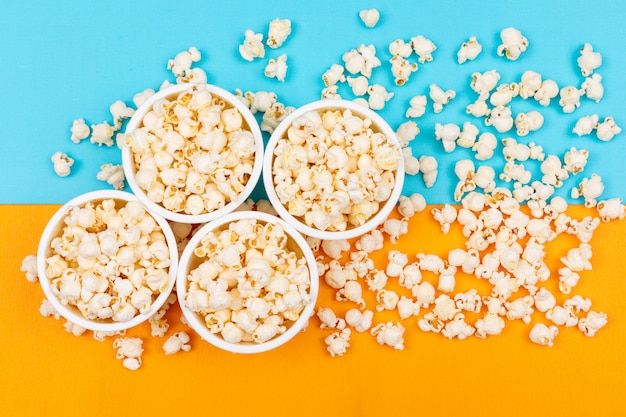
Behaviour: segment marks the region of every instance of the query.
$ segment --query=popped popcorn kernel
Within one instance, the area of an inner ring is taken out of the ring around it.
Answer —
[[[71,168],[74,164],[74,160],[66,154],[60,151],[52,154],[51,160],[53,163],[53,167],[56,174],[60,177],[65,177],[69,176],[71,172]]]
[[[380,18],[380,12],[376,9],[364,9],[359,12],[359,17],[365,26],[369,28],[372,28],[376,26]]]

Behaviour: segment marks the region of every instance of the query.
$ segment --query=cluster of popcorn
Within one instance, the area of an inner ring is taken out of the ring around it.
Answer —
[[[264,34],[255,32],[249,29],[245,31],[245,38],[243,42],[239,47],[239,52],[242,58],[247,61],[251,61],[265,57],[265,45],[272,49],[276,49],[282,46],[291,33],[291,20],[276,18],[270,22],[267,37],[266,44],[263,43]],[[264,70],[264,75],[269,78],[274,78],[281,82],[285,81],[288,67],[286,54],[282,54],[277,57],[270,58],[267,63]]]
[[[65,225],[61,234],[51,240],[51,254],[46,259],[46,279],[50,280],[53,294],[64,305],[75,306],[84,317],[91,320],[101,320],[110,319],[115,322],[125,322],[140,314],[146,314],[159,294],[166,289],[169,280],[170,252],[161,229],[152,216],[147,213],[140,203],[132,201],[121,207],[116,207],[115,200],[105,200],[97,204],[87,203],[84,207],[74,206],[69,209],[64,219]]]
[[[242,219],[228,224],[226,229],[208,232],[193,251],[200,264],[188,273],[185,299],[181,300],[189,310],[201,316],[210,332],[220,336],[228,343],[252,342],[263,343],[285,332],[292,322],[297,320],[305,306],[310,303],[310,277],[306,259],[290,248],[290,238],[279,224],[264,223],[253,219]]]
[[[371,120],[347,110],[337,110],[311,111],[295,119],[275,146],[272,167],[272,176],[278,198],[291,215],[302,220],[309,226],[320,230],[341,231],[362,225],[378,212],[381,204],[388,200],[395,184],[395,177],[401,157],[400,150],[382,133],[376,127]]]
[[[508,189],[496,187],[487,192],[471,190],[462,199],[460,208],[448,204],[431,209],[432,219],[440,224],[442,234],[460,233],[466,238],[465,247],[450,249],[447,254],[421,253],[406,253],[389,248],[385,263],[375,262],[371,255],[403,240],[413,215],[425,209],[425,203],[419,194],[403,197],[398,208],[399,219],[390,217],[382,226],[354,241],[311,242],[312,248],[319,250],[318,268],[325,283],[335,290],[335,300],[355,304],[341,316],[337,311],[346,310],[339,306],[318,306],[317,315],[321,328],[332,330],[325,340],[329,353],[333,356],[342,356],[348,349],[352,332],[369,332],[382,345],[387,345],[400,350],[404,348],[403,334],[411,329],[409,319],[422,331],[440,334],[449,339],[463,339],[474,336],[482,339],[501,334],[507,322],[517,320],[533,325],[528,337],[535,343],[551,347],[560,327],[576,327],[587,336],[594,336],[608,321],[606,312],[591,310],[592,301],[578,294],[571,295],[583,272],[591,269],[592,248],[590,242],[599,222],[626,218],[625,205],[617,198],[603,200],[595,206],[595,213],[578,220],[567,214],[568,205],[562,197],[554,197],[539,208],[524,207]],[[545,262],[550,243],[561,233],[576,236],[579,243],[559,259],[562,265],[557,271],[551,271]],[[475,287],[462,292],[456,282],[464,282],[463,286],[476,279]],[[394,310],[398,318],[390,321],[381,313]],[[376,305],[367,304],[366,290],[373,294]],[[560,296],[549,290],[557,280]],[[539,314],[550,326],[535,320]]]
[[[370,333],[379,344],[402,350],[408,319],[423,331],[441,334],[448,339],[501,335],[507,321],[518,320],[533,325],[528,337],[536,344],[552,346],[561,327],[575,327],[590,337],[607,324],[607,313],[591,310],[591,300],[572,293],[584,272],[591,269],[593,231],[601,224],[626,217],[621,198],[602,198],[604,186],[598,173],[583,179],[571,192],[572,198],[581,198],[592,213],[578,220],[567,214],[568,202],[553,194],[567,179],[584,171],[590,152],[572,147],[564,155],[546,154],[536,142],[525,144],[512,137],[499,138],[468,121],[461,126],[437,122],[434,132],[447,154],[459,147],[473,150],[475,161],[490,161],[501,142],[505,166],[500,173],[488,165],[476,166],[471,159],[458,160],[453,170],[458,180],[453,196],[460,206],[447,204],[431,209],[431,218],[441,226],[441,234],[461,233],[466,239],[464,248],[452,248],[445,254],[388,252],[384,265],[377,265],[371,255],[399,242],[409,232],[410,219],[427,207],[421,194],[400,197],[397,217],[391,216],[381,226],[351,242],[307,239],[318,255],[319,276],[335,291],[335,301],[354,305],[341,316],[329,307],[318,307],[320,327],[331,330],[324,341],[331,356],[341,356],[349,349],[351,332]],[[88,138],[98,146],[111,146],[126,141],[138,147],[137,164],[147,162],[140,178],[148,191],[173,208],[195,214],[223,204],[234,189],[245,183],[249,162],[233,155],[214,152],[225,147],[224,131],[241,138],[235,148],[245,153],[249,139],[236,132],[242,121],[231,108],[212,113],[207,109],[221,106],[203,92],[169,103],[158,103],[144,124],[153,130],[126,136],[118,132],[135,111],[120,100],[110,106],[112,121],[89,126],[82,118],[73,121],[70,140],[76,144]],[[366,194],[383,195],[390,186],[387,172],[403,157],[407,175],[422,174],[426,187],[435,186],[439,164],[433,156],[413,155],[410,143],[421,131],[413,120],[401,124],[395,132],[402,146],[401,154],[376,148],[387,143],[364,122],[348,114],[311,114],[295,123],[280,146],[291,148],[276,163],[276,177],[281,180],[281,196],[292,212],[308,217],[311,224],[341,227],[374,204],[372,200],[340,222],[307,211],[314,203],[299,200],[293,190],[335,189],[316,204],[336,208]],[[271,249],[262,250],[244,238],[226,244],[227,230],[195,249],[208,259],[190,274],[193,290],[184,303],[204,315],[208,326],[227,340],[264,341],[282,332],[306,299],[306,277],[296,256],[281,246],[280,229],[271,230]],[[89,317],[128,319],[131,311],[140,312],[161,282],[161,274],[142,274],[135,271],[166,268],[167,260],[157,238],[147,258],[128,253],[118,262],[103,262],[117,243],[122,254],[125,240],[145,238],[142,221],[95,239],[90,237],[92,208],[78,208],[68,219],[68,236],[55,242],[56,254],[46,261],[58,293],[67,303],[76,302]],[[576,62],[583,77],[579,85],[562,86],[534,71],[525,71],[519,80],[502,84],[497,70],[472,73],[470,87],[478,97],[465,111],[499,133],[513,131],[521,138],[541,129],[545,119],[540,111],[512,113],[512,101],[533,99],[543,108],[556,101],[566,115],[579,109],[582,97],[599,103],[605,94],[600,73],[602,56],[585,43]],[[383,66],[374,46],[362,44],[341,55],[342,64],[335,63],[322,75],[324,99],[340,99],[339,85],[346,82],[357,103],[378,111],[396,94],[380,84],[370,83],[373,71]],[[433,61],[437,45],[421,34],[408,40],[396,39],[388,45],[390,70],[396,86],[405,86],[419,66]],[[265,57],[265,47],[280,48],[292,32],[290,19],[271,20],[265,45],[262,34],[247,30],[238,51],[246,62]],[[252,113],[262,113],[261,130],[270,133],[294,108],[279,102],[274,92],[235,92]],[[97,341],[116,336],[112,346],[125,367],[134,371],[142,365],[143,341],[124,332],[92,334]],[[431,83],[428,94],[412,96],[404,117],[416,119],[424,115],[431,101],[433,113],[441,113],[457,93]],[[207,83],[205,71],[192,65],[202,58],[194,46],[166,62],[177,82]],[[606,142],[622,132],[613,117],[593,114],[580,117],[572,131],[577,136],[593,135]],[[496,54],[510,60],[518,60],[530,45],[527,38],[512,26],[501,31]],[[574,235],[578,242],[560,260],[563,266],[551,272],[545,262],[550,243],[560,234]],[[164,337],[169,329],[166,313],[177,297],[173,293],[165,304],[149,321],[153,337]],[[81,277],[70,270],[87,265],[119,277],[107,285],[116,295],[99,292],[105,280]],[[457,50],[458,65],[478,58],[484,48],[473,35]],[[120,165],[104,164],[97,176],[119,190],[124,187],[124,175]],[[287,72],[287,54],[269,59],[263,74],[284,83]],[[190,336],[178,331],[166,340],[162,349],[167,355],[190,350]],[[325,167],[342,164],[355,169],[345,176],[314,172],[308,158],[323,159]],[[64,152],[56,152],[51,159],[58,176],[69,176],[74,160]],[[194,232],[194,225],[171,223],[181,252]],[[189,116],[192,111],[216,130],[202,133],[193,147],[184,144],[202,130]],[[38,281],[35,256],[26,256],[21,268],[30,282]],[[372,8],[358,13],[366,28],[375,28],[381,13]],[[490,291],[459,290],[456,282],[462,279],[476,279]],[[267,268],[271,261],[290,265],[295,282]],[[156,92],[149,88],[132,97],[136,108]],[[61,318],[49,301],[42,300],[41,315]],[[528,161],[540,163],[541,178],[534,179],[524,164]],[[168,116],[181,125],[176,137],[162,123]],[[245,206],[276,214],[269,203],[262,201]],[[64,330],[79,337],[86,330],[66,321]],[[106,218],[118,226],[120,215],[101,209]],[[210,193],[212,205],[198,204],[197,195]],[[390,311],[398,313],[395,320],[377,319]],[[549,290],[551,280],[556,280],[559,294]],[[375,305],[368,305],[366,291],[373,293]],[[346,134],[357,124],[362,134]],[[361,187],[369,181],[376,192]],[[332,144],[320,139],[334,135]],[[547,325],[533,319],[540,314]],[[497,179],[511,187],[496,186]],[[191,102],[203,105],[193,110]]]
[[[238,197],[246,185],[253,169],[255,158],[255,138],[239,110],[208,90],[205,84],[199,84],[171,99],[158,100],[144,116],[141,126],[125,134],[124,142],[130,149],[136,169],[135,180],[150,200],[173,212],[195,215],[211,212],[221,208]]]

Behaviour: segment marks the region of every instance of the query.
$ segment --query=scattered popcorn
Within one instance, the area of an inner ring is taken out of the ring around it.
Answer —
[[[394,92],[388,92],[385,87],[380,84],[373,84],[368,87],[367,92],[369,94],[368,103],[369,107],[373,110],[382,110],[387,102],[394,96]]]
[[[361,44],[355,49],[350,50],[342,55],[342,59],[346,70],[351,74],[361,74],[368,78],[371,77],[373,68],[381,66],[381,61],[376,55],[376,49],[373,44],[367,45]]]
[[[326,343],[327,347],[327,351],[330,353],[331,357],[339,356],[343,356],[347,350],[350,345],[350,341],[351,331],[349,328],[344,328],[343,330],[334,332],[325,338],[324,342]]]
[[[263,115],[262,120],[260,126],[261,130],[267,132],[271,134],[281,121],[296,109],[292,106],[286,106],[282,103],[276,102],[267,109]]]
[[[584,116],[577,120],[576,124],[572,131],[578,136],[588,135],[592,133],[597,126],[599,121],[599,118],[597,114],[592,114],[594,115]]]
[[[580,107],[580,98],[582,94],[581,90],[580,90],[574,86],[568,86],[560,89],[559,92],[560,97],[559,104],[561,106],[564,113],[572,113],[576,108]]]
[[[412,97],[409,103],[410,107],[406,110],[405,117],[410,118],[416,118],[420,117],[425,114],[427,102],[427,97],[424,95],[418,95],[413,97]]]
[[[287,54],[282,54],[277,58],[270,58],[265,68],[264,73],[266,77],[271,78],[276,78],[279,82],[284,82],[286,75],[288,66],[287,65]]]
[[[523,99],[527,99],[534,96],[537,91],[541,88],[542,84],[542,78],[541,74],[531,70],[527,70],[522,74],[520,83],[519,84],[519,96],[523,98]]]
[[[435,44],[430,40],[421,35],[411,38],[410,43],[413,49],[418,56],[418,62],[420,63],[431,62],[433,59],[432,54],[437,48]]]
[[[514,121],[518,136],[526,136],[530,132],[535,131],[541,128],[544,122],[544,118],[542,114],[537,111],[531,111],[527,113],[520,113],[515,117]]]
[[[77,144],[82,140],[88,138],[91,132],[89,127],[82,118],[74,120],[71,129],[71,138],[70,138],[72,142]]]
[[[392,74],[394,78],[395,85],[403,85],[407,82],[409,78],[412,73],[418,71],[418,66],[416,63],[412,63],[406,59],[399,55],[394,55],[389,61],[391,64],[391,68]]]
[[[598,74],[594,74],[590,77],[587,77],[582,84],[581,87],[582,94],[589,99],[599,103],[604,95],[604,88],[602,84],[602,76]]]
[[[504,107],[508,105],[513,99],[519,95],[519,84],[515,83],[509,84],[500,84],[496,89],[491,95],[489,99],[490,104],[495,107]]]
[[[412,155],[412,150],[409,146],[402,149],[402,154],[404,163],[405,175],[417,175],[420,171],[420,165],[418,159]]]
[[[491,110],[487,104],[485,100],[478,99],[473,103],[469,104],[466,108],[466,113],[471,115],[475,117],[482,117],[490,115]]]
[[[53,167],[56,174],[61,177],[67,177],[71,172],[71,168],[74,164],[74,160],[66,154],[61,152],[57,152],[52,155],[51,160],[53,163]]]
[[[113,344],[113,348],[116,349],[116,358],[122,360],[124,367],[130,370],[136,370],[141,366],[142,362],[143,346],[142,348],[143,340],[136,337],[119,337],[114,340]]]
[[[471,61],[475,59],[482,51],[482,46],[477,40],[476,36],[471,36],[468,41],[462,43],[461,47],[457,53],[457,60],[460,65],[467,61]]]
[[[528,41],[519,30],[512,27],[501,30],[500,36],[502,43],[497,48],[497,54],[500,56],[505,56],[510,60],[517,60],[522,53],[525,52],[528,46]]]
[[[444,106],[448,104],[450,100],[456,97],[456,93],[454,90],[450,90],[444,91],[442,88],[435,84],[431,84],[429,90],[429,95],[433,102],[433,108],[435,113],[440,113],[443,109]]]
[[[530,340],[535,343],[540,345],[547,346],[553,346],[554,339],[558,333],[558,328],[555,326],[549,326],[549,327],[542,323],[537,323],[532,327],[530,334]]]
[[[100,171],[98,172],[96,176],[98,180],[105,181],[109,184],[113,186],[117,190],[122,190],[124,186],[125,177],[122,165],[105,164],[100,167]]]
[[[403,195],[399,197],[398,207],[398,211],[403,217],[408,218],[412,217],[415,213],[423,211],[426,207],[426,202],[422,194],[414,193],[409,196],[405,196]]]
[[[535,93],[533,97],[539,104],[545,107],[549,105],[552,99],[558,95],[560,91],[558,86],[555,81],[551,80],[544,80],[539,88]]]
[[[595,336],[596,332],[607,324],[608,321],[606,313],[591,311],[589,311],[587,315],[578,321],[578,327],[585,335],[590,337]]]
[[[113,137],[116,131],[115,127],[110,125],[106,122],[102,122],[102,123],[91,126],[92,135],[91,133],[90,143],[100,146],[104,145],[108,147],[113,146],[114,142]]]
[[[433,186],[436,181],[438,173],[438,161],[432,156],[424,155],[419,158],[419,162],[420,170],[422,173],[424,182],[426,187],[429,188]]]
[[[342,330],[345,328],[346,322],[345,320],[337,317],[333,311],[329,308],[318,308],[317,316],[321,323],[319,328],[326,329],[335,329]]]
[[[501,76],[496,70],[490,70],[483,73],[476,72],[472,74],[470,86],[475,92],[479,94],[479,100],[486,100],[489,96],[492,90],[497,86]]]
[[[239,52],[243,59],[247,61],[252,61],[256,58],[264,58],[265,54],[265,48],[263,42],[263,34],[259,33],[255,33],[251,30],[245,30],[245,38],[243,42],[239,47]]]
[[[607,222],[613,220],[620,219],[624,219],[626,216],[626,205],[622,204],[622,198],[612,198],[605,200],[599,201],[596,206],[598,214],[603,222]]]
[[[133,116],[135,112],[135,109],[128,107],[122,100],[118,100],[110,106],[110,111],[113,118],[114,125],[115,130],[121,129],[122,125],[124,119],[127,119]]]
[[[514,121],[511,110],[511,106],[498,106],[493,108],[489,115],[485,120],[485,125],[489,126],[493,126],[497,131],[501,133],[509,131],[513,127]]]
[[[580,50],[580,55],[577,59],[577,63],[581,71],[581,74],[586,77],[590,76],[593,72],[596,69],[602,65],[602,57],[600,53],[593,51],[593,46],[586,42]]]
[[[456,146],[456,142],[459,137],[461,130],[459,126],[453,123],[448,123],[443,125],[439,123],[435,123],[435,139],[441,141],[445,152],[452,152]]]
[[[332,64],[330,68],[323,73],[322,77],[323,81],[326,87],[337,84],[337,83],[346,81],[346,76],[345,78],[344,72],[345,68],[341,65],[337,64]]]
[[[404,350],[404,340],[403,336],[405,329],[403,325],[399,322],[387,322],[374,326],[370,331],[371,335],[376,337],[377,342],[381,345],[386,345],[392,347],[397,350]]]
[[[503,319],[496,313],[488,312],[481,318],[477,320],[475,325],[476,331],[476,336],[484,340],[487,336],[494,335],[499,335],[504,327],[505,323]]]
[[[364,9],[359,12],[359,17],[366,27],[371,28],[376,26],[380,18],[380,12],[376,9]]]
[[[472,147],[472,149],[475,153],[475,158],[478,160],[488,160],[493,156],[495,148],[497,147],[497,141],[496,137],[492,133],[487,132],[480,135],[477,140]]]
[[[48,299],[43,299],[39,309],[40,314],[44,317],[49,317],[51,316],[58,320],[61,318],[60,314]]]
[[[278,224],[265,223],[252,219],[241,219],[228,224],[226,228],[209,232],[200,241],[194,252],[199,264],[188,273],[186,293],[182,303],[192,312],[201,316],[210,332],[222,337],[232,343],[246,342],[263,343],[285,332],[290,324],[297,320],[306,305],[310,303],[310,278],[305,258],[290,249],[291,242],[283,228]],[[240,277],[233,273],[239,270],[246,272]]]
[[[189,335],[186,332],[182,331],[176,333],[168,338],[162,346],[163,350],[166,355],[171,355],[176,353],[182,350],[182,351],[186,352],[190,351],[191,347],[189,343],[190,339]]]
[[[347,311],[345,315],[345,321],[348,325],[352,327],[358,332],[362,333],[367,331],[371,328],[373,316],[373,311],[369,310],[360,310],[355,308]]]
[[[268,37],[266,43],[270,48],[274,49],[278,48],[283,45],[283,44],[291,33],[291,19],[282,19],[276,18],[270,22],[269,26]]]
[[[409,145],[410,141],[412,141],[420,132],[420,130],[415,122],[411,121],[408,121],[401,124],[396,130],[396,135],[400,143],[401,147],[405,147]]]
[[[595,207],[597,202],[596,199],[601,196],[604,190],[604,185],[600,176],[596,174],[592,174],[591,178],[584,178],[581,182],[577,188],[573,188],[571,193],[571,197],[576,199],[581,197],[584,198],[586,207]]]
[[[37,259],[36,255],[30,254],[23,259],[20,267],[20,271],[24,272],[26,276],[27,281],[34,283],[38,281],[38,276]]]
[[[148,98],[155,94],[154,90],[150,88],[148,88],[134,95],[132,100],[134,104],[137,108],[141,106]]]
[[[612,139],[617,134],[621,133],[621,129],[616,123],[612,117],[606,117],[603,122],[597,123],[595,127],[596,127],[596,132],[597,138],[603,141],[608,141]]]
[[[389,44],[388,50],[392,56],[399,56],[403,58],[408,58],[413,52],[413,50],[410,41],[408,43],[401,39],[396,39]]]
[[[70,334],[77,337],[85,333],[86,329],[69,321],[66,321],[63,326],[65,331]]]
[[[196,47],[191,47],[189,50],[180,52],[176,55],[174,59],[169,59],[167,65],[167,69],[172,71],[173,75],[177,77],[185,76],[190,69],[194,62],[198,62],[201,58],[201,54]]]

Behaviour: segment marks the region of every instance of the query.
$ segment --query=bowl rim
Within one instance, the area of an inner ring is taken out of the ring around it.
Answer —
[[[263,165],[264,145],[263,136],[258,121],[246,105],[236,96],[224,89],[215,85],[206,83],[180,83],[171,85],[162,89],[151,96],[143,103],[138,108],[128,122],[125,129],[126,134],[130,133],[139,127],[145,115],[152,107],[155,102],[163,98],[180,93],[199,86],[207,88],[209,92],[222,98],[238,110],[246,122],[254,138],[255,144],[255,158],[252,172],[243,190],[236,199],[230,201],[221,208],[211,212],[194,215],[170,211],[161,205],[149,199],[146,193],[135,181],[136,168],[132,158],[132,153],[130,149],[125,143],[121,143],[122,165],[126,180],[132,191],[146,207],[166,219],[181,223],[197,224],[209,222],[233,211],[245,202],[253,192],[260,179]]]
[[[274,158],[274,150],[277,144],[294,120],[308,112],[335,108],[349,110],[358,115],[369,118],[397,149],[400,153],[402,148],[394,130],[390,126],[378,113],[358,103],[342,99],[323,99],[308,103],[298,108],[282,120],[272,133],[266,146],[263,164],[263,180],[264,188],[269,199],[279,216],[291,224],[300,232],[305,235],[326,240],[340,240],[358,237],[374,229],[386,220],[396,205],[402,192],[405,176],[404,162],[401,155],[395,174],[395,185],[388,199],[380,208],[378,212],[362,225],[341,231],[320,230],[310,226],[291,214],[280,201],[275,191],[273,181],[272,166]]]
[[[207,223],[197,231],[187,244],[180,258],[176,283],[176,291],[179,305],[189,327],[197,333],[204,340],[216,347],[233,353],[250,354],[265,352],[277,348],[290,340],[303,329],[314,312],[319,290],[319,278],[316,261],[313,252],[305,239],[296,229],[280,218],[263,212],[247,210],[240,210],[228,214],[215,221]],[[209,232],[217,229],[227,224],[242,219],[255,219],[263,222],[281,225],[285,231],[296,243],[300,248],[306,260],[309,271],[310,283],[309,290],[310,302],[306,304],[300,315],[285,332],[263,343],[248,342],[235,344],[226,341],[220,336],[209,331],[204,322],[198,315],[185,306],[184,298],[187,292],[187,278],[190,261],[195,256],[193,252],[202,238]]]
[[[160,293],[152,304],[148,312],[143,314],[139,312],[131,319],[123,322],[108,321],[97,321],[86,318],[72,306],[63,305],[60,301],[52,292],[49,280],[46,275],[46,254],[50,249],[49,245],[53,238],[58,235],[53,234],[71,207],[84,205],[88,202],[93,202],[111,199],[119,200],[127,202],[134,201],[140,202],[134,194],[119,190],[95,190],[74,197],[59,208],[49,220],[40,238],[37,253],[38,280],[45,296],[59,314],[72,323],[88,330],[107,332],[119,332],[135,326],[147,320],[159,310],[167,301],[173,290],[176,280],[178,260],[178,251],[175,237],[167,220],[145,208],[147,213],[153,217],[162,230],[168,246],[171,263],[168,270],[168,282],[165,290]]]

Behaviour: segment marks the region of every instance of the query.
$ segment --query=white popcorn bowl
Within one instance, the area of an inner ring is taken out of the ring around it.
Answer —
[[[176,279],[178,260],[178,251],[175,237],[167,221],[163,218],[146,210],[147,214],[152,216],[162,230],[168,247],[171,264],[168,270],[168,280],[166,288],[156,298],[147,312],[143,314],[139,312],[131,319],[127,321],[114,321],[110,319],[94,320],[85,317],[75,306],[63,304],[57,296],[52,292],[50,280],[46,277],[46,259],[53,254],[53,249],[49,246],[54,238],[61,235],[64,225],[64,219],[69,208],[75,206],[83,206],[90,201],[96,203],[113,198],[120,207],[130,201],[139,201],[134,195],[128,192],[113,190],[100,190],[85,193],[74,198],[66,203],[51,217],[44,230],[39,242],[37,254],[37,263],[39,282],[46,297],[60,315],[74,324],[89,330],[107,332],[119,332],[135,326],[147,320],[163,306],[172,292]]]
[[[396,205],[401,194],[405,175],[403,158],[401,156],[395,174],[395,184],[388,200],[382,205],[377,213],[360,226],[350,226],[342,231],[323,230],[307,225],[304,220],[292,215],[282,203],[276,194],[272,170],[273,162],[275,157],[274,153],[277,143],[284,136],[294,120],[310,111],[343,110],[350,110],[353,114],[363,118],[369,118],[372,122],[373,130],[384,134],[390,142],[396,146],[400,153],[401,146],[394,131],[382,117],[372,110],[352,101],[331,99],[312,102],[300,107],[290,114],[276,127],[269,140],[265,150],[263,165],[263,181],[265,190],[269,199],[279,216],[303,234],[308,236],[325,240],[336,240],[356,238],[374,229],[385,221]]]
[[[126,179],[133,193],[138,197],[141,202],[153,212],[169,220],[181,223],[198,224],[207,223],[235,210],[248,199],[260,179],[261,175],[264,146],[262,134],[257,121],[252,113],[236,96],[221,88],[210,84],[203,84],[212,95],[222,98],[227,104],[231,105],[240,112],[246,125],[252,133],[255,141],[255,160],[252,172],[244,188],[237,198],[230,201],[220,208],[216,210],[195,215],[172,211],[165,208],[162,204],[152,201],[145,192],[137,183],[135,179],[137,168],[134,163],[132,153],[128,146],[122,144],[122,163]],[[199,84],[183,83],[167,87],[148,98],[137,110],[127,124],[125,132],[129,133],[142,126],[144,117],[150,110],[156,101],[165,98],[172,98],[179,94],[192,88]]]
[[[304,329],[314,310],[319,288],[319,279],[315,257],[305,239],[296,229],[277,217],[266,213],[255,211],[236,211],[203,226],[195,233],[186,246],[181,256],[177,276],[176,289],[178,301],[184,316],[189,326],[204,340],[216,347],[233,353],[248,354],[260,353],[274,349],[286,343]],[[201,259],[194,254],[195,249],[203,237],[209,232],[224,229],[231,223],[242,219],[254,219],[262,223],[281,224],[289,238],[290,249],[305,257],[309,272],[310,282],[309,292],[311,300],[305,306],[297,319],[291,323],[285,332],[263,343],[251,342],[230,343],[224,340],[221,335],[212,333],[207,326],[203,316],[190,310],[185,304],[185,298],[187,293],[188,273],[200,264]]]

